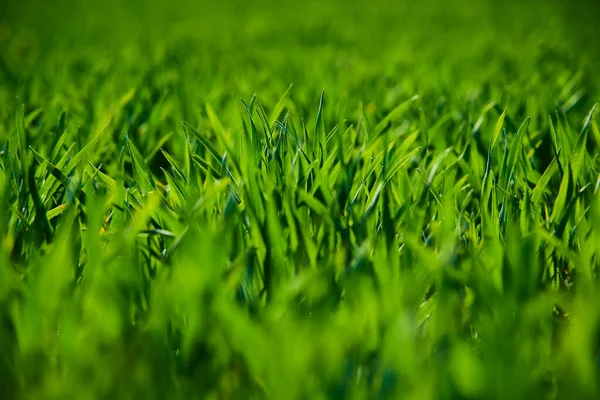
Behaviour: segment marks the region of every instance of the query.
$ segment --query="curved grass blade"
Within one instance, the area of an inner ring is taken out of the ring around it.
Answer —
[[[142,155],[126,134],[126,142],[129,153],[130,153],[135,183],[138,187],[143,196],[153,191],[155,187],[154,181],[143,156]]]
[[[554,157],[550,164],[546,169],[531,193],[531,201],[534,205],[538,203],[550,180],[559,168],[558,158]]]
[[[503,188],[508,189],[508,185],[513,174],[517,163],[519,153],[521,150],[521,146],[523,137],[530,123],[531,117],[527,117],[524,121],[519,128],[513,140],[508,153],[506,168],[504,175],[500,177],[502,184]]]
[[[418,94],[413,96],[396,107],[385,116],[375,127],[370,135],[370,141],[376,139],[387,127],[392,121],[398,118],[404,114],[412,105],[419,98]]]

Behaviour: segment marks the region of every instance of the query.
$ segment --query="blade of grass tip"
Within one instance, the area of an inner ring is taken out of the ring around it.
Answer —
[[[46,163],[51,174],[58,180],[65,185],[67,184],[68,178],[59,168],[54,165],[39,153],[30,146],[29,148],[35,159],[41,164]]]
[[[382,182],[381,181],[373,193],[371,201],[366,208],[362,218],[363,222],[367,220],[372,213],[376,206],[382,190],[384,187],[384,183]]]
[[[566,227],[568,221],[575,207],[577,201],[583,194],[590,185],[591,187],[591,183],[588,183],[576,192],[572,199],[569,202],[565,209],[564,213],[555,229],[553,233],[557,238],[561,238],[563,234]]]
[[[564,170],[559,156],[561,148],[559,145],[557,136],[553,121],[551,116],[549,114],[548,117],[553,147],[554,154],[557,159],[558,166],[560,173],[561,179],[565,171]]]
[[[594,117],[594,114],[598,106],[598,103],[595,103],[592,107],[587,115],[579,135],[586,133]]]
[[[507,169],[504,176],[502,178],[502,186],[508,191],[508,185],[513,174],[518,160],[518,155],[521,150],[521,146],[523,137],[530,123],[531,117],[527,117],[524,121],[519,128],[514,138],[509,150],[507,162]]]
[[[517,131],[517,127],[515,123],[512,121],[511,117],[507,114],[505,117],[504,122],[508,131],[513,131],[511,132]],[[497,112],[500,112],[502,109],[500,105],[499,104],[495,104],[493,108],[497,110]]]
[[[394,163],[389,169],[385,183],[389,182],[403,166],[407,164],[421,149],[421,146],[418,146]]]
[[[295,138],[291,134],[288,130],[287,127],[280,122],[279,121],[275,121],[276,124],[282,131],[286,133],[288,137],[290,137],[296,147],[298,151],[300,151],[303,156],[308,163],[310,164],[310,160]]]
[[[66,121],[67,115],[65,111],[62,111],[56,126],[56,130],[55,128],[57,134],[62,134],[66,129]]]
[[[563,211],[566,203],[570,186],[571,175],[570,170],[567,170],[563,176],[560,183],[558,192],[553,204],[553,207],[550,219],[553,222],[562,216]]]
[[[253,144],[253,139],[252,141],[253,134],[252,134],[249,121],[250,119],[247,113],[248,109],[246,103],[242,97],[239,98],[239,103],[236,103],[237,108],[239,116],[241,121],[242,127],[242,131],[243,135],[239,135],[240,147],[240,157],[243,157],[243,148],[245,141],[251,145]]]
[[[184,121],[182,123],[185,131],[192,134],[196,139],[198,139],[202,146],[206,148],[214,159],[220,164],[221,160],[221,156],[212,142],[203,134],[199,130],[188,123]]]
[[[242,98],[241,100],[244,107],[250,123],[250,132],[251,130],[250,140],[252,147],[256,152],[260,152],[260,142],[257,129],[252,116],[251,110],[251,106],[248,106]]]
[[[486,180],[489,171],[491,160],[491,154],[494,147],[496,143],[503,126],[505,117],[507,112],[508,108],[505,108],[498,120],[496,124],[490,140],[486,169]]]
[[[227,153],[225,153],[222,158],[221,163],[221,169],[224,170],[231,181],[235,189],[239,189],[239,186],[237,182],[233,176],[231,172],[227,166]],[[239,201],[239,197],[238,199],[236,194],[236,197]]]
[[[68,205],[68,203],[63,203],[54,208],[50,210],[46,213],[46,216],[49,221],[62,214],[66,209]]]
[[[29,170],[28,178],[29,182],[29,191],[33,200],[36,213],[33,225],[38,225],[40,229],[44,235],[46,242],[50,242],[52,238],[52,229],[47,216],[45,206],[44,208],[43,202],[39,194],[35,180],[35,169],[32,164],[32,166]]]
[[[254,109],[259,117],[263,130],[265,140],[262,142],[272,146],[273,144],[273,128],[268,122],[268,117],[260,101],[256,100]]]
[[[364,106],[362,101],[359,101],[358,108],[358,117],[356,125],[356,129],[357,139],[355,140],[359,141],[361,137],[361,129],[365,130],[363,124],[363,119],[366,118],[364,114]],[[363,132],[365,138],[362,143],[367,143],[369,140],[368,132]]]
[[[101,138],[112,119],[112,115],[109,115],[102,126],[98,131],[91,141],[80,150],[71,160],[65,167],[62,171],[64,175],[69,175],[80,163],[86,159],[89,154],[95,147],[100,138]]]
[[[142,194],[145,195],[153,191],[155,186],[152,176],[142,155],[129,138],[129,137],[126,133],[126,142],[129,153],[130,154],[134,177],[135,182]]]
[[[550,180],[555,173],[558,169],[558,158],[555,156],[544,172],[536,185],[533,190],[531,196],[531,202],[536,205],[539,201]]]
[[[347,168],[347,161],[345,155],[346,154],[345,149],[345,140],[348,135],[349,129],[347,126],[347,122],[344,116],[346,112],[346,101],[344,97],[341,102],[339,106],[338,113],[338,121],[339,133],[336,138],[337,148],[337,158],[341,164],[342,168],[345,169]]]
[[[396,107],[383,118],[375,127],[373,131],[370,135],[370,141],[374,140],[384,131],[390,122],[398,118],[407,111],[415,101],[419,99],[418,95],[413,96]]]
[[[330,141],[335,137],[339,130],[339,126],[337,125],[332,128],[332,129],[326,136],[325,143],[329,144]]]
[[[16,133],[17,145],[19,157],[21,158],[22,163],[26,153],[26,136],[25,132],[24,109],[24,104],[20,103],[20,102],[17,96],[16,103],[15,121]]]
[[[311,144],[309,138],[308,129],[305,121],[304,118],[301,118],[302,129],[303,137],[303,143],[306,148],[309,148],[309,146],[312,150]],[[314,150],[310,155],[314,157]]]
[[[57,160],[60,151],[63,147],[67,136],[68,130],[65,130],[58,138],[54,143],[55,143],[54,148],[51,153],[49,157],[49,160],[55,163],[56,163],[60,160]]]
[[[248,109],[251,110],[253,110],[254,105],[257,100],[257,95],[255,94],[253,94],[248,105]]]
[[[485,172],[482,186],[481,187],[482,195],[485,193],[490,193],[487,189],[488,183],[491,164],[492,151],[496,143],[503,126],[505,117],[507,112],[508,108],[505,108],[501,114],[497,122],[491,137],[489,146]],[[486,205],[488,199],[484,195],[484,201]]]
[[[183,170],[185,178],[190,182],[194,181],[194,177],[192,177],[192,173],[194,173],[196,169],[192,169],[192,165],[193,159],[192,155],[193,153],[191,147],[191,139],[186,129],[184,127],[185,147],[183,163]]]
[[[55,161],[58,154],[64,143],[66,136],[67,132],[66,123],[66,112],[63,111],[60,116],[59,120],[57,123],[53,137],[51,143],[53,144],[53,148],[50,157],[49,156],[50,161]]]
[[[183,189],[178,182],[168,171],[161,167],[162,172],[165,176],[166,181],[169,186],[169,195],[176,200],[178,206],[184,205],[185,200],[185,196],[183,193]]]
[[[577,136],[572,134],[568,129],[569,127],[566,121],[566,117],[559,109],[555,109],[555,115],[554,126],[556,130],[558,141],[560,145],[563,150],[563,160],[562,164],[566,169],[566,164],[568,163],[568,159],[572,153],[574,144],[573,141]]]
[[[49,159],[47,160],[51,162],[58,168],[62,171],[65,167],[71,160],[71,155],[75,149],[76,143],[72,143],[66,150],[60,158],[55,162]],[[46,191],[51,190],[54,183],[51,179],[44,181],[42,188],[40,192],[43,198],[45,198]],[[31,150],[34,151],[33,148],[30,147]]]
[[[390,161],[392,148],[393,146],[393,142],[390,146],[389,130],[383,135],[383,156],[381,174],[382,177],[385,177],[389,168]]]
[[[221,173],[210,163],[207,162],[201,157],[196,154],[192,154],[192,161],[196,163],[202,170],[206,172],[210,172],[212,176],[216,179],[219,179],[223,177]]]
[[[421,131],[423,134],[425,138],[425,143],[426,149],[429,145],[429,135],[426,117],[424,112],[422,108],[419,108],[420,122]]]
[[[285,107],[285,104],[289,94],[290,93],[293,86],[291,83],[284,93],[280,98],[274,107],[270,115],[269,116],[269,121],[271,125],[274,125],[277,120],[281,114],[281,113]]]
[[[323,107],[324,107],[324,103],[325,87],[321,93],[320,98],[315,125],[315,132],[314,137],[312,141],[313,145],[313,155],[316,150],[316,145],[320,142],[320,138],[319,133],[320,131],[324,133],[325,129],[324,130],[324,125],[322,117]]]
[[[61,184],[68,189],[70,180],[68,176],[63,173],[60,168],[54,165],[29,146],[29,148],[35,159],[41,164],[45,163],[50,174]],[[52,184],[52,188],[48,187],[45,183],[41,190],[38,193],[39,197],[45,201],[49,201],[52,196],[54,192],[58,187],[58,183],[57,185]],[[77,197],[83,205],[85,203],[85,193],[77,189],[76,193]],[[49,177],[45,182],[52,182]]]
[[[24,205],[27,200],[28,194],[26,189],[28,177],[26,176],[27,166],[25,156],[25,126],[23,112],[23,105],[21,105],[17,96],[16,102],[14,119],[15,125],[15,130],[10,133],[8,140],[8,164],[14,183],[19,204]]]
[[[162,149],[160,149],[161,152],[169,164],[170,164],[174,171],[184,182],[187,181],[185,174],[182,168],[174,157],[169,154],[166,150]]]
[[[429,188],[432,184],[436,173],[443,160],[452,152],[453,149],[454,148],[450,147],[446,149],[439,155],[436,158],[432,163],[426,184],[426,187]]]
[[[95,181],[100,171],[99,172],[99,169],[93,172],[91,176],[79,187],[79,190],[85,193],[88,189]],[[100,164],[100,169],[102,165],[103,164]],[[86,174],[82,175],[85,176],[85,175]]]
[[[145,229],[147,230],[142,230],[138,232],[138,236],[141,236],[146,235],[151,236],[158,235],[172,238],[176,238],[177,236],[176,234],[170,231],[162,229]]]
[[[597,107],[597,104],[594,105],[588,114],[584,122],[576,143],[575,148],[571,156],[571,168],[573,175],[574,180],[582,182],[585,180],[585,176],[580,176],[584,161],[586,152],[587,137],[588,135],[589,127],[593,118],[594,113]]]
[[[95,167],[92,163],[88,161],[88,165],[94,170],[94,174],[112,191],[115,188],[117,183],[116,180],[101,171],[100,172],[100,167]]]

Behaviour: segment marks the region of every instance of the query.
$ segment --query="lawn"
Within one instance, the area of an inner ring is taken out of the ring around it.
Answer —
[[[599,399],[600,395],[600,47],[600,4],[594,0],[452,1],[304,1],[78,0],[5,0],[0,9],[0,399]]]

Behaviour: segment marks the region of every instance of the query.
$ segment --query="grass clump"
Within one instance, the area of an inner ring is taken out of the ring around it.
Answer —
[[[598,398],[600,371],[600,199],[597,54],[594,50],[593,2],[493,3],[459,1],[416,5],[350,1],[342,7],[332,2],[192,4],[136,0],[125,4],[75,2],[6,4],[0,30],[0,391],[2,398],[407,398],[423,399],[544,398]]]

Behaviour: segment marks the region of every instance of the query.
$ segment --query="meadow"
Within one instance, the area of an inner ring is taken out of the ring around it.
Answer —
[[[586,0],[466,1],[247,1],[69,0],[20,2],[7,0],[0,7],[0,399],[600,399],[600,82],[600,4]]]

